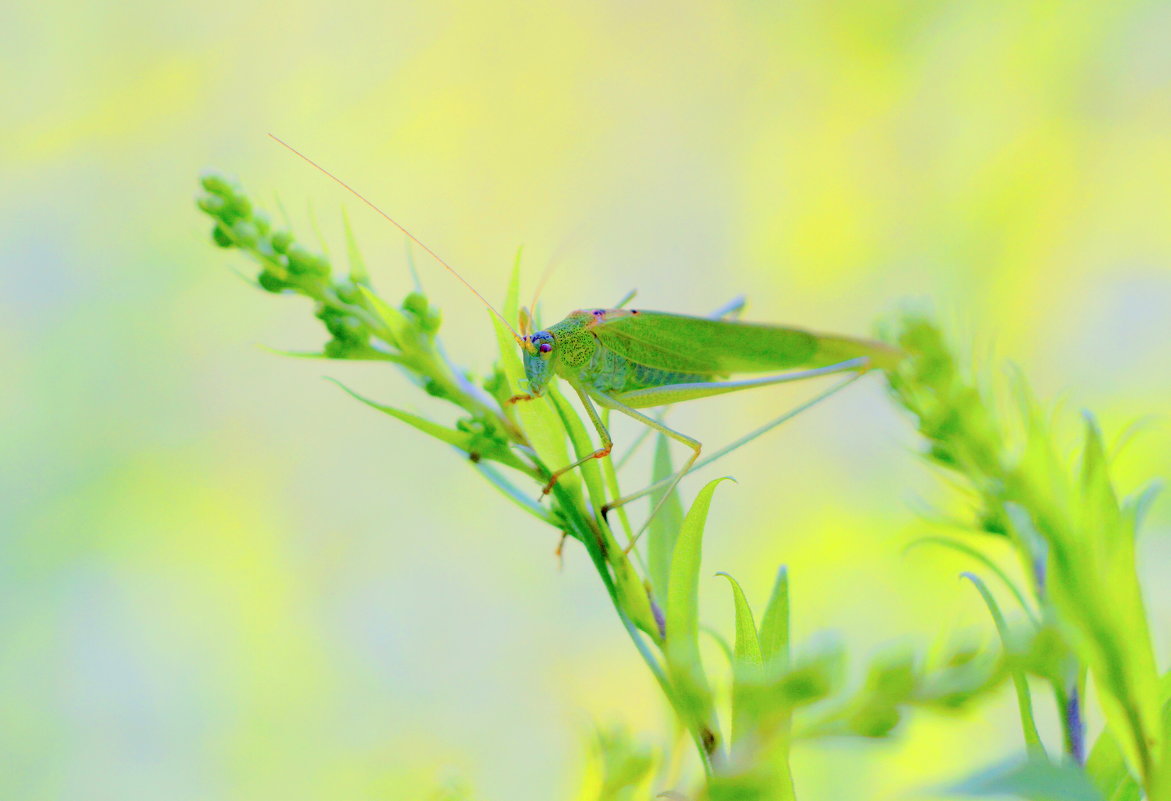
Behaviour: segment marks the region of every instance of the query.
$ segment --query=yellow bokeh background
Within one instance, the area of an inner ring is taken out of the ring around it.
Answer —
[[[575,797],[593,724],[622,722],[654,744],[670,741],[669,716],[578,547],[557,567],[555,534],[503,501],[451,452],[347,399],[321,375],[340,377],[373,397],[425,414],[445,414],[393,370],[277,358],[256,345],[311,351],[323,341],[307,302],[253,292],[231,272],[249,265],[214,249],[192,199],[202,167],[233,171],[262,205],[282,203],[310,241],[314,217],[336,258],[343,252],[339,209],[347,206],[380,292],[395,300],[412,286],[402,236],[264,136],[272,130],[356,184],[490,296],[502,297],[515,250],[523,245],[528,288],[550,261],[557,265],[541,302],[549,315],[613,302],[636,287],[642,307],[700,314],[744,293],[748,318],[861,335],[908,298],[934,307],[964,345],[1013,359],[1044,396],[1096,411],[1112,435],[1144,415],[1156,420],[1116,465],[1125,489],[1171,470],[1171,91],[1170,6],[1157,2],[652,2],[208,3],[21,4],[5,9],[0,55],[3,272],[0,300],[0,581],[1,797],[18,799],[415,799],[462,781],[493,801]],[[727,459],[708,531],[704,573],[731,571],[760,606],[781,563],[792,569],[796,637],[803,643],[837,631],[858,664],[885,644],[905,641],[924,651],[989,624],[974,592],[955,579],[964,561],[903,546],[935,528],[921,512],[956,511],[914,450],[912,429],[872,378]],[[947,798],[934,788],[1022,749],[1008,692],[959,717],[915,716],[890,742],[802,746],[793,764],[802,798]],[[813,391],[799,385],[692,404],[672,412],[672,423],[712,446],[727,442]],[[445,313],[443,340],[455,360],[482,372],[493,359],[489,320],[471,295],[431,263],[415,258],[427,292]],[[1154,507],[1141,559],[1162,667],[1170,655],[1169,504]],[[727,632],[732,608],[722,581],[702,581],[704,619]],[[618,449],[638,432],[616,425]]]

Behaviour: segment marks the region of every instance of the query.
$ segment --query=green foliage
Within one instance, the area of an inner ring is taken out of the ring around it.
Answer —
[[[1084,700],[1086,676],[1094,681],[1108,724],[1103,735],[1115,744],[1133,780],[1153,799],[1171,797],[1166,731],[1161,730],[1159,679],[1135,563],[1134,545],[1143,508],[1150,502],[1150,488],[1122,502],[1110,475],[1110,461],[1096,420],[1086,413],[1080,453],[1075,459],[1062,458],[1058,423],[1033,398],[1022,376],[1013,373],[1009,385],[1011,403],[1001,403],[1004,392],[994,381],[963,369],[936,325],[920,314],[907,314],[893,322],[887,335],[909,354],[889,379],[895,399],[915,416],[932,462],[960,479],[972,502],[971,528],[985,534],[1008,538],[1032,581],[1027,603],[1018,589],[1008,582],[1023,608],[1041,610],[1028,624],[1034,646],[1018,664],[1049,682],[1063,723],[1065,752],[1076,765],[1085,760]],[[1026,741],[1035,755],[1041,752],[1024,677],[1014,670]],[[1007,639],[1007,624],[987,587],[974,579],[992,614],[998,631]],[[1115,769],[1099,772],[1096,763],[1089,773],[1103,792],[1112,793],[1117,785]]]
[[[905,314],[890,323],[888,337],[904,354],[887,372],[893,398],[912,414],[926,443],[925,457],[965,487],[975,539],[924,538],[969,557],[1010,593],[1007,606],[978,574],[966,573],[989,612],[997,646],[957,646],[931,661],[904,645],[883,650],[851,675],[845,649],[832,641],[802,645],[791,642],[789,576],[782,566],[759,621],[741,584],[724,572],[732,596],[731,644],[724,674],[705,664],[700,643],[702,546],[718,478],[702,488],[686,513],[676,486],[661,489],[674,473],[662,434],[657,437],[652,469],[652,507],[664,501],[648,529],[646,567],[636,549],[620,545],[602,509],[619,495],[619,464],[592,459],[550,483],[551,470],[590,455],[595,447],[576,407],[551,388],[548,402],[518,403],[525,372],[511,330],[492,316],[500,357],[478,384],[448,361],[438,339],[442,318],[419,287],[395,307],[376,293],[347,219],[345,229],[348,272],[339,278],[329,257],[304,247],[290,230],[276,230],[235,181],[208,173],[196,205],[212,219],[212,242],[240,253],[257,265],[256,285],[265,292],[309,298],[328,338],[316,358],[389,362],[456,418],[446,423],[349,392],[356,399],[454,450],[507,499],[585,549],[619,620],[696,749],[704,780],[691,796],[668,787],[677,781],[667,766],[678,762],[616,730],[599,731],[595,751],[598,801],[651,796],[729,801],[791,801],[798,796],[789,761],[793,742],[828,737],[888,738],[916,708],[948,711],[976,702],[1008,676],[1015,687],[1027,760],[971,777],[953,790],[970,795],[1006,794],[1028,799],[1171,800],[1171,676],[1158,677],[1134,562],[1135,533],[1155,493],[1152,487],[1120,499],[1098,425],[1087,415],[1077,460],[1061,459],[1054,424],[1017,376],[1007,413],[994,381],[976,376],[950,348],[937,325],[923,315]],[[1036,723],[1030,678],[1049,687],[1063,725],[1064,755],[1050,758]],[[1101,698],[1106,724],[1085,767],[1084,701],[1089,680]],[[1024,588],[981,549],[981,536],[1009,541],[1030,581]],[[518,317],[519,255],[502,309],[507,319]],[[791,417],[816,399],[703,460],[701,467]],[[471,797],[461,786],[438,797]],[[721,731],[720,716],[731,717],[729,737]],[[617,515],[630,539],[624,507]]]

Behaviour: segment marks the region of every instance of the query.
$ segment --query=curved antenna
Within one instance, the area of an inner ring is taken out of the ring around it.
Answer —
[[[517,342],[523,345],[524,340],[499,312],[463,277],[432,250],[377,206],[342,180],[283,140],[269,132],[268,136],[341,186],[397,228],[409,239],[420,247],[451,273],[473,293],[506,327],[513,335]]]

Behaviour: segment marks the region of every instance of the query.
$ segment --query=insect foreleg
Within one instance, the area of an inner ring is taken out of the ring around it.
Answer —
[[[698,440],[681,433],[623,403],[612,396],[601,394],[597,398],[602,405],[625,414],[642,423],[650,428],[686,445],[692,449],[692,455],[670,481],[662,496],[634,537],[626,550],[630,551],[669,496],[672,489],[692,468],[701,453],[702,445]],[[631,497],[617,499],[605,505],[601,511],[604,518],[612,510],[625,504]]]
[[[542,491],[542,496],[550,493],[560,476],[593,459],[602,459],[609,455],[613,447],[613,443],[608,431],[596,409],[586,393],[575,382],[570,382],[578,395],[602,441],[603,447],[563,468],[553,472]]]

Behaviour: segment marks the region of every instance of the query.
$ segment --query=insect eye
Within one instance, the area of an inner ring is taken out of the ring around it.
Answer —
[[[538,346],[541,353],[549,353],[552,349],[552,345],[549,343],[542,343]]]

